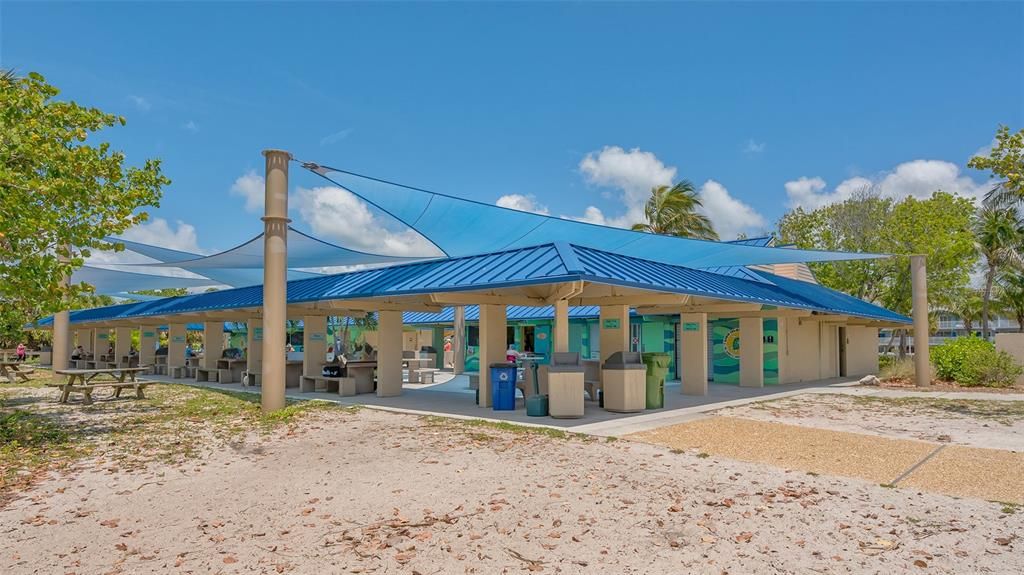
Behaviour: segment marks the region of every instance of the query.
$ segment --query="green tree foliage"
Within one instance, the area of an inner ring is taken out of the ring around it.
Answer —
[[[824,285],[882,305],[900,313],[909,314],[911,310],[910,272],[907,254],[926,255],[930,308],[947,309],[963,294],[969,283],[969,274],[977,261],[972,228],[973,203],[968,199],[937,191],[930,198],[922,200],[910,197],[897,202],[866,190],[843,202],[808,211],[798,208],[786,214],[779,222],[779,233],[782,243],[791,243],[800,248],[895,254],[899,257],[873,260],[815,263],[810,264],[819,281]]]
[[[1015,318],[1018,323],[1018,332],[1024,333],[1024,274],[1014,270],[1002,274],[996,286],[995,305],[997,311],[1007,316]]]
[[[68,277],[95,250],[122,250],[123,246],[103,241],[105,237],[118,234],[148,218],[142,207],[158,205],[162,188],[171,182],[161,173],[160,160],[147,159],[141,168],[126,166],[124,154],[97,140],[96,132],[125,123],[125,118],[56,98],[60,90],[48,84],[40,74],[32,73],[22,79],[11,74],[0,75],[0,258],[0,308],[18,310],[22,318],[4,319],[19,325],[62,309],[71,309],[92,289],[86,285],[64,285],[62,278]],[[4,330],[22,327],[8,323]]]
[[[968,334],[973,333],[974,327],[981,323],[983,299],[980,291],[975,289],[968,288],[958,297],[953,298],[942,310],[953,314],[962,320],[964,327]]]
[[[703,205],[691,182],[685,180],[672,186],[660,186],[652,188],[651,195],[644,207],[646,222],[633,224],[632,230],[650,233],[715,240],[719,239],[708,217],[696,211]]]
[[[995,184],[986,199],[987,203],[1002,206],[1017,204],[1024,201],[1024,129],[1012,134],[1007,126],[1002,125],[997,128],[995,145],[987,156],[975,156],[970,159],[968,166],[979,170],[988,171]]]
[[[981,258],[984,271],[984,279],[982,317],[982,337],[987,338],[989,334],[989,315],[993,286],[998,273],[1002,270],[1012,266],[1019,269],[1022,262],[1020,250],[1024,235],[1024,225],[1015,206],[999,207],[992,205],[986,205],[979,210],[974,222],[976,247]]]
[[[930,355],[938,378],[947,381],[953,381],[965,386],[1010,387],[1024,371],[1007,352],[996,350],[994,344],[987,340],[973,336],[950,339],[931,349]]]

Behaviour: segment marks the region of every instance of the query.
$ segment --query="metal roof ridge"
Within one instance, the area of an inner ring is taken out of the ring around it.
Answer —
[[[566,242],[554,242],[553,246],[561,259],[564,266],[569,274],[583,274],[585,269],[576,252],[577,245]]]

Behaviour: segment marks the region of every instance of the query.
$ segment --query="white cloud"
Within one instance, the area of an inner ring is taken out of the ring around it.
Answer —
[[[766,219],[750,206],[733,197],[723,185],[713,180],[709,180],[702,185],[699,191],[699,195],[703,205],[700,211],[707,215],[721,239],[726,240],[734,239],[741,233],[748,233],[760,231],[766,227]]]
[[[148,111],[152,108],[152,104],[145,97],[134,95],[129,95],[128,100],[132,102],[139,110],[144,111]]]
[[[589,183],[616,188],[622,191],[620,198],[626,208],[626,213],[621,216],[609,218],[600,215],[605,224],[618,227],[628,227],[643,220],[643,207],[653,187],[672,184],[678,171],[675,167],[667,166],[654,154],[637,148],[627,151],[617,146],[605,146],[601,151],[588,153],[579,164],[579,169]],[[587,210],[592,217],[597,216],[601,211],[591,205]]]
[[[937,160],[915,160],[899,164],[891,171],[879,174],[872,178],[858,176],[844,180],[832,191],[826,191],[826,182],[820,177],[809,178],[805,177],[784,183],[790,207],[800,207],[811,210],[848,199],[857,192],[866,189],[873,189],[883,197],[901,199],[910,196],[917,198],[926,198],[938,190],[963,196],[978,201],[986,192],[989,187],[962,175],[958,166],[949,162]]]
[[[320,141],[320,146],[325,146],[334,144],[347,138],[352,133],[353,129],[351,128],[346,128],[323,137]]]
[[[765,142],[756,142],[753,138],[749,138],[746,143],[744,148],[744,152],[751,154],[757,154],[762,152],[765,150],[766,146]]]
[[[582,216],[570,216],[573,220],[618,227],[629,227],[636,223],[645,221],[644,207],[653,187],[673,184],[678,171],[676,167],[664,164],[655,154],[635,148],[629,151],[617,146],[607,146],[598,152],[591,152],[579,163],[579,168],[589,183],[617,188],[622,192],[619,197],[626,209],[623,215],[615,217],[606,216],[597,206],[588,206]],[[710,218],[716,230],[723,239],[730,239],[742,232],[757,231],[765,227],[765,219],[750,206],[732,197],[727,189],[718,182],[709,179],[698,192],[704,206],[701,211]],[[764,144],[757,144],[751,139],[750,143],[763,150]]]
[[[264,177],[259,175],[255,171],[251,170],[245,174],[237,178],[229,190],[230,194],[241,197],[245,200],[245,207],[246,211],[254,213],[263,212],[265,200],[265,188]]]
[[[303,220],[309,224],[314,236],[336,241],[345,247],[380,254],[411,256],[431,256],[442,255],[440,251],[415,231],[410,230],[392,231],[376,218],[363,201],[349,192],[340,188],[328,186],[309,189],[298,187],[293,197],[293,204]]]
[[[497,206],[525,212],[531,212],[544,215],[548,215],[549,211],[547,207],[538,203],[534,195],[509,194],[499,197],[495,203]]]
[[[181,126],[182,128],[189,132],[196,133],[199,131],[199,127],[197,123],[193,120],[189,120]]]

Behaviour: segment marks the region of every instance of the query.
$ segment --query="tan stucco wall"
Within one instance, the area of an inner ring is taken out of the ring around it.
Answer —
[[[997,350],[1005,351],[1013,357],[1017,363],[1024,365],[1024,333],[997,333],[995,336],[995,345]],[[1017,385],[1024,384],[1024,375],[1017,379]]]
[[[819,328],[820,332],[819,379],[839,377],[839,352],[838,325],[822,323]]]
[[[781,383],[796,383],[820,379],[820,365],[819,322],[813,321],[804,321],[794,318],[789,318],[784,322],[780,322],[780,329],[781,339],[779,353]]]
[[[879,365],[878,346],[878,329],[862,326],[846,326],[846,333],[847,342],[846,347],[846,376],[851,377],[861,377],[867,375],[877,374]]]

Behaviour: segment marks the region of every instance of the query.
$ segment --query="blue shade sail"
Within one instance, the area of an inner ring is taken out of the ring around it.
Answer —
[[[124,243],[127,249],[158,260],[163,263],[133,264],[127,265],[177,267],[207,275],[205,270],[262,269],[264,264],[264,237],[262,233],[243,244],[220,253],[206,256],[191,253],[189,258],[182,257],[188,253],[112,238],[111,241]],[[312,268],[328,266],[339,266],[406,262],[424,258],[372,254],[339,246],[320,240],[289,227],[287,236],[289,268]]]
[[[218,282],[204,278],[165,276],[101,268],[89,266],[84,266],[72,272],[71,283],[79,283],[84,282],[93,286],[97,294],[104,295],[116,295],[131,291],[174,288],[190,288],[216,285]]]
[[[763,246],[756,242],[728,243],[649,234],[534,213],[519,211],[402,185],[315,164],[303,164],[306,168],[347,190],[416,231],[452,257],[559,242],[565,242],[626,255],[694,268],[882,258],[887,255],[787,249]]]

